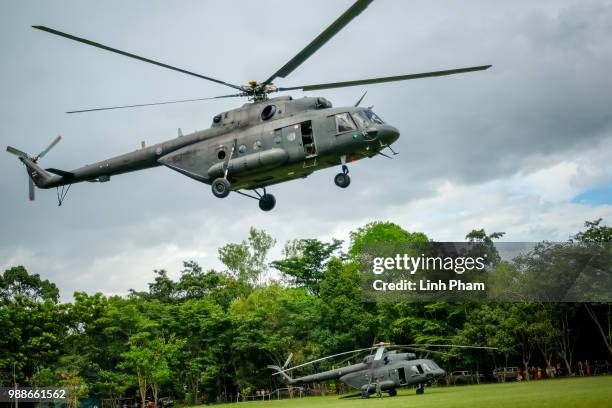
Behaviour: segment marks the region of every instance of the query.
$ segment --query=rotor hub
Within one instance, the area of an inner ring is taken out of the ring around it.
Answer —
[[[263,101],[268,99],[267,95],[274,92],[278,92],[278,88],[271,83],[260,84],[255,80],[250,80],[247,84],[240,86],[240,90],[243,92],[243,96],[247,96],[250,99],[256,101]]]

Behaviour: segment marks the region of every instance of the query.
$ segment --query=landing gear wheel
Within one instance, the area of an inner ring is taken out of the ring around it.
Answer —
[[[341,188],[345,188],[349,186],[351,181],[349,176],[345,173],[339,173],[334,177],[334,181],[337,186]]]
[[[275,197],[271,194],[265,193],[259,200],[259,205],[260,209],[264,211],[268,211],[272,210],[275,206],[276,202]]]
[[[215,197],[219,198],[224,198],[228,196],[230,192],[230,184],[228,180],[223,178],[216,178],[211,185],[212,192]]]
[[[389,390],[389,396],[392,397],[396,396],[397,395],[397,391],[396,389],[393,389]]]
[[[367,392],[369,391],[365,391],[363,392],[362,393],[362,398],[365,399],[369,399],[370,397],[369,393]]]
[[[416,394],[419,395],[424,394],[424,386],[421,384],[419,384],[416,389]]]

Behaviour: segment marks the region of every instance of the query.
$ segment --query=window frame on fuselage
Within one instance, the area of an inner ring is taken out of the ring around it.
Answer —
[[[342,112],[334,115],[334,118],[336,126],[336,132],[338,133],[342,133],[351,132],[359,130],[359,128],[351,114],[348,112]],[[340,125],[338,120],[341,115],[346,115],[347,119],[348,117],[350,121],[354,127],[353,129],[345,130],[340,130]]]

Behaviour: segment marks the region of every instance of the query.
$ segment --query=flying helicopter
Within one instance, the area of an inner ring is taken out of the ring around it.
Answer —
[[[72,114],[225,98],[246,97],[249,101],[241,107],[214,115],[211,128],[184,135],[179,128],[178,137],[157,144],[68,171],[55,168],[41,168],[38,162],[61,140],[60,135],[38,155],[33,156],[8,145],[7,151],[17,156],[25,166],[29,176],[29,200],[35,199],[35,186],[42,189],[57,188],[58,205],[62,204],[72,184],[83,182],[107,182],[116,175],[163,165],[197,181],[210,185],[214,197],[223,198],[234,192],[258,201],[260,209],[268,212],[274,208],[277,199],[266,190],[271,185],[309,176],[315,171],[338,165],[341,171],[334,176],[334,183],[341,188],[347,188],[350,183],[348,163],[378,155],[387,157],[397,154],[391,146],[400,136],[397,128],[384,122],[371,108],[360,107],[363,96],[353,106],[333,108],[330,101],[322,97],[293,98],[289,96],[269,97],[274,93],[286,91],[311,91],[442,76],[485,70],[492,66],[487,65],[403,75],[296,86],[275,86],[274,81],[278,78],[285,78],[297,68],[370,5],[373,0],[358,0],[326,29],[279,69],[262,82],[252,80],[243,85],[234,84],[141,56],[41,25],[34,25],[35,29],[110,52],[219,84],[233,89],[235,93],[203,98],[74,110],[66,113]]]
[[[291,361],[293,354],[290,355],[283,366],[269,365],[268,368],[277,371],[272,375],[281,375],[289,385],[298,385],[333,380],[338,380],[359,391],[359,394],[349,396],[359,396],[367,398],[376,391],[378,381],[381,391],[387,392],[391,396],[396,396],[398,387],[416,386],[416,394],[423,394],[426,385],[445,377],[446,372],[431,359],[419,358],[412,352],[399,352],[391,349],[401,349],[421,352],[457,356],[447,353],[427,349],[432,348],[476,349],[493,350],[497,348],[480,346],[469,346],[446,344],[425,344],[393,345],[382,342],[371,347],[344,352],[324,357],[302,364],[287,368]],[[326,360],[349,354],[359,353],[375,350],[375,355],[370,354],[363,358],[362,362],[296,378],[291,377],[288,372]]]

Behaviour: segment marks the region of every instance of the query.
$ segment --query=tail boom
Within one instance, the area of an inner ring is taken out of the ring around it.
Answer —
[[[27,157],[19,157],[20,161],[25,165],[29,176],[34,183],[37,187],[42,189],[46,189],[64,184],[70,184],[68,183],[63,183],[65,177],[50,174],[44,170],[39,166],[31,159]]]

